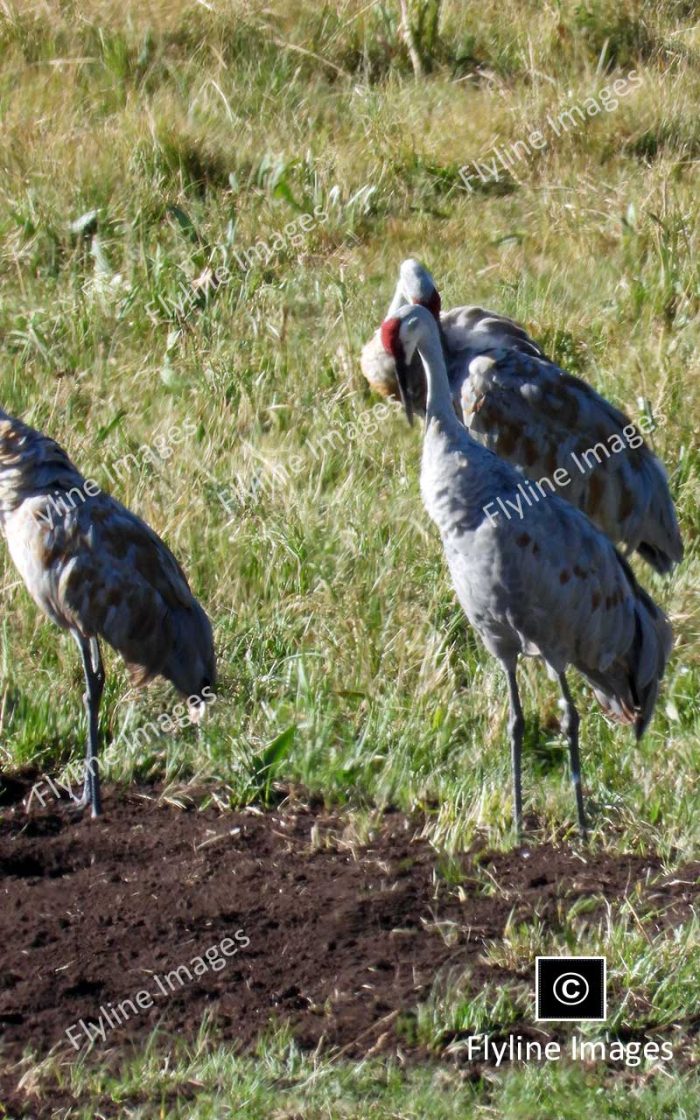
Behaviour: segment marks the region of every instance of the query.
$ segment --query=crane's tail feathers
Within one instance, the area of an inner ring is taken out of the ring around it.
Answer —
[[[652,717],[658,694],[660,681],[663,677],[673,644],[673,635],[669,619],[638,584],[636,588],[637,596],[635,626],[635,638],[627,654],[630,659],[631,683],[638,702],[638,713],[635,720],[635,729],[637,740],[643,735]]]
[[[637,546],[638,554],[660,574],[668,574],[683,558],[684,550],[675,508],[668,487],[666,471],[657,458],[649,453],[644,463],[644,474],[646,490],[650,497],[640,535],[640,542]]]
[[[665,575],[670,573],[683,556],[683,549],[681,545],[678,551],[672,556],[662,548],[657,547],[648,542],[643,541],[637,546],[637,551],[642,558],[659,574]]]
[[[593,686],[596,698],[608,716],[619,723],[634,724],[637,741],[644,734],[652,717],[658,695],[659,686],[664,674],[673,643],[672,629],[668,618],[639,585],[625,561],[620,558],[635,594],[635,630],[633,639],[625,652],[619,656],[603,671],[578,666]]]

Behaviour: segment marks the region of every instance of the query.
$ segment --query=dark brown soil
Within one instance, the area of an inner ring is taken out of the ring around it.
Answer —
[[[106,795],[103,820],[79,819],[65,802],[25,812],[26,782],[6,787],[0,813],[0,941],[3,961],[0,977],[0,1102],[14,1092],[22,1067],[12,1067],[26,1050],[41,1059],[55,1046],[75,1055],[65,1033],[72,1024],[102,1022],[107,1032],[97,1051],[141,1041],[155,1028],[191,1040],[209,1012],[220,1036],[248,1048],[271,1023],[287,1021],[302,1047],[325,1046],[352,1057],[407,1047],[405,1019],[428,994],[441,969],[470,966],[474,989],[517,979],[482,962],[483,943],[499,939],[510,914],[528,921],[536,913],[555,925],[560,901],[595,895],[616,905],[641,884],[643,909],[654,911],[658,925],[685,921],[698,895],[698,864],[665,878],[655,857],[579,855],[565,846],[522,847],[503,855],[474,850],[460,858],[458,877],[418,835],[422,823],[388,812],[368,843],[360,846],[340,818],[299,803],[271,812],[184,809],[159,799],[153,789]],[[165,975],[216,947],[238,931],[240,948],[219,970],[166,983]],[[153,995],[153,1007],[122,1013],[123,1022],[109,1029],[114,1007],[144,990]],[[84,1051],[85,1032],[79,1025],[74,1035]]]

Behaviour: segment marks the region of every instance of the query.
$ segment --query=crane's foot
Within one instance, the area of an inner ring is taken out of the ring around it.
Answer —
[[[79,797],[71,792],[71,799],[76,810],[82,812],[89,806],[91,807],[91,815],[94,820],[102,815],[100,783],[97,772],[91,773],[89,765],[86,769],[86,774],[82,793]]]
[[[89,806],[91,806],[91,795],[84,792],[79,796],[75,794],[71,794],[71,799],[72,803],[71,807],[71,811],[75,813],[76,817],[82,817]]]
[[[83,796],[73,796],[71,809],[75,811],[76,815],[82,815],[89,806],[91,810],[91,819],[99,819],[102,815],[101,801],[99,798],[96,805],[91,797],[86,798]]]

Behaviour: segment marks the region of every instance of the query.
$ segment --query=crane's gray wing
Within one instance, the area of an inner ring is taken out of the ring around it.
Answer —
[[[519,553],[518,564],[522,579],[530,588],[530,597],[521,608],[528,614],[527,625],[544,641],[554,633],[566,657],[588,680],[606,713],[620,722],[633,723],[639,738],[650,721],[672,646],[672,631],[667,617],[639,585],[631,569],[614,547],[577,511],[556,499],[545,500],[533,512],[533,540],[527,543],[517,530],[511,539]],[[527,518],[522,531],[529,535]],[[541,548],[533,548],[538,535]]]
[[[544,480],[542,486],[582,509],[613,541],[623,544],[627,551],[636,550],[660,572],[667,571],[682,558],[683,551],[678,524],[664,468],[645,443],[635,424],[581,380],[560,370],[552,363],[509,348],[472,359],[458,388],[465,422],[474,438],[519,468],[533,481]]]
[[[579,511],[554,497],[526,510],[522,519],[498,516],[494,522],[486,518],[473,539],[460,550],[469,585],[467,596],[479,600],[480,630],[489,646],[488,619],[494,619],[495,645],[503,636],[497,629],[505,622],[518,636],[524,653],[539,653],[557,673],[573,663],[589,681],[606,712],[622,722],[634,722],[639,736],[650,719],[672,644],[669,620],[638,584],[629,566],[612,545]],[[447,550],[451,571],[458,586],[460,543],[452,540]],[[491,574],[479,582],[473,577],[481,558],[481,570]],[[503,498],[516,495],[512,484],[502,490]]]
[[[143,683],[162,670],[179,632],[180,616],[201,612],[189,588],[184,572],[166,545],[149,526],[114,499],[100,493],[59,517],[54,511],[52,528],[40,528],[32,536],[34,547],[41,551],[37,567],[44,571],[43,608],[61,624],[85,634],[102,637],[123,656],[136,683]]]
[[[451,309],[441,315],[441,323],[446,353],[455,360],[453,364],[499,348],[511,349],[537,357],[546,357],[541,349],[520,324],[510,318],[478,306],[466,306]]]

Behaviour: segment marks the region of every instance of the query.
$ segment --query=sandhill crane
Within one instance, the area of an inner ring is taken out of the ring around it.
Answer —
[[[428,307],[439,324],[445,359],[456,408],[461,416],[461,387],[468,374],[468,364],[474,357],[498,349],[512,349],[545,360],[545,354],[520,325],[513,320],[478,306],[465,306],[442,311],[441,298],[431,273],[416,259],[407,259],[401,263],[397,285],[386,315],[388,320],[404,305],[413,303]],[[362,372],[372,388],[382,396],[399,397],[394,362],[384,349],[379,328],[362,349],[360,360]],[[423,415],[425,408],[426,386],[420,361],[416,355],[407,370],[407,388],[413,400],[416,412]]]
[[[85,702],[88,724],[84,790],[79,806],[90,804],[93,818],[102,812],[97,758],[99,709],[105,680],[99,643],[101,637],[124,657],[133,683],[141,686],[160,674],[188,699],[192,716],[201,714],[205,702],[212,698],[217,675],[210,620],[191,592],[184,573],[167,547],[149,526],[79,472],[59,444],[0,410],[0,525],[7,539],[10,555],[35,603],[60,627],[70,632],[80,649],[86,685]]]
[[[682,558],[684,550],[664,467],[644,442],[638,427],[582,380],[566,373],[549,360],[518,323],[478,307],[462,307],[440,314],[440,296],[430,273],[416,260],[406,260],[401,267],[398,285],[386,318],[390,318],[402,303],[427,306],[439,323],[448,376],[456,409],[476,440],[519,468],[542,491],[552,491],[584,511],[627,555],[636,550],[657,572],[668,573]],[[361,353],[362,372],[374,389],[385,395],[398,396],[395,367],[376,333]],[[419,413],[425,410],[425,381],[419,360],[414,360],[407,369],[405,390]]]
[[[405,306],[381,327],[382,343],[395,362],[399,389],[410,422],[413,410],[405,388],[406,366],[418,351],[427,379],[426,423],[422,453],[421,492],[427,512],[438,527],[457,596],[469,620],[490,652],[500,660],[508,680],[515,822],[518,833],[522,828],[521,757],[524,724],[516,677],[518,655],[541,656],[560,685],[565,711],[563,728],[568,741],[580,831],[585,838],[586,826],[581,784],[578,736],[579,718],[565,677],[567,666],[572,663],[590,683],[605,712],[621,723],[633,723],[639,740],[650,720],[673,640],[669,621],[637,582],[625,559],[583,513],[554,495],[525,508],[522,497],[520,472],[476,441],[455,415],[438,329],[432,314],[421,306]],[[521,517],[510,520],[500,512],[499,501],[520,509]]]

